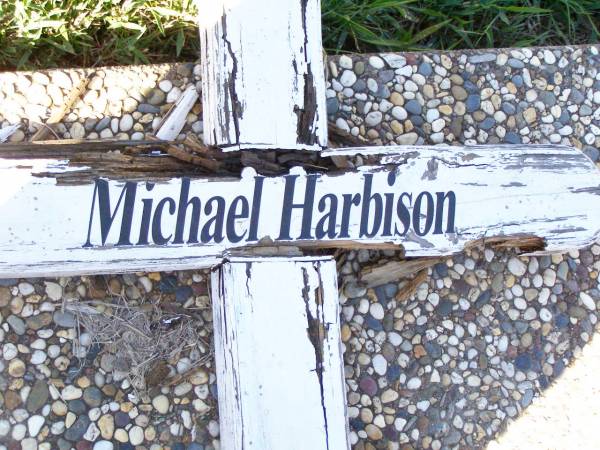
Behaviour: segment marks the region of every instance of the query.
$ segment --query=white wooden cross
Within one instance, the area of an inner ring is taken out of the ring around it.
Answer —
[[[319,0],[200,0],[204,134],[206,143],[224,150],[320,150],[322,157],[366,155],[377,162],[336,174],[307,173],[299,167],[280,177],[263,177],[246,168],[239,179],[182,177],[154,180],[118,180],[108,174],[90,181],[91,168],[71,165],[68,157],[13,156],[0,158],[0,277],[10,277],[212,268],[212,290],[222,449],[331,450],[349,448],[339,321],[336,267],[332,257],[244,257],[246,248],[277,244],[310,247],[397,246],[408,256],[448,255],[462,250],[467,244],[489,238],[508,239],[534,235],[544,239],[545,252],[585,246],[597,238],[600,221],[600,175],[594,164],[578,150],[562,146],[395,146],[328,150]]]

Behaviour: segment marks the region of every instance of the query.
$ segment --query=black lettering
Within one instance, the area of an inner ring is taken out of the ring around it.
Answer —
[[[382,222],[382,208],[383,210],[381,194],[376,193],[371,196],[372,182],[373,174],[364,174],[364,180],[363,201],[362,205],[360,227],[360,238],[365,237],[370,238],[376,235]],[[373,219],[373,225],[372,230],[369,230],[369,220],[371,216]],[[371,212],[371,202],[375,201],[375,211]]]
[[[361,194],[343,194],[342,196],[343,200],[342,217],[340,229],[339,238],[349,238],[349,229],[350,217],[351,209],[352,205],[359,206],[361,199]]]
[[[149,198],[150,199],[142,199],[143,204],[142,221],[141,221],[139,238],[137,244],[138,245],[148,245],[149,243],[148,238],[151,218],[153,199]],[[146,182],[146,191],[152,191],[155,185],[154,183]]]
[[[318,222],[316,226],[315,233],[316,239],[321,239],[326,236],[331,239],[335,238],[336,234],[335,230],[337,213],[338,200],[335,194],[325,194],[320,200],[318,206],[319,212],[324,212],[327,207],[327,200],[329,200],[329,210]]]
[[[449,203],[448,207],[446,233],[453,233],[454,229],[456,208],[456,195],[452,190],[446,193],[440,192],[436,192],[436,217],[435,226],[433,234],[442,234],[442,225],[444,213],[444,203],[447,198]]]
[[[249,205],[247,199],[243,196],[239,196],[234,198],[230,206],[227,217],[226,229],[227,237],[230,242],[235,243],[239,242],[243,239],[247,232],[248,231],[244,231],[240,236],[236,232],[235,223],[236,219],[247,219],[249,214]],[[237,213],[239,203],[241,206],[241,211]]]
[[[411,220],[411,216],[409,208],[412,207],[412,194],[408,193],[402,193],[398,201],[397,206],[397,215],[401,222],[404,227],[405,228],[401,233],[395,225],[395,235],[404,236],[408,231],[410,227]],[[403,202],[404,198],[408,198],[408,206]]]
[[[116,245],[132,245],[130,241],[130,237],[134,206],[136,195],[137,183],[133,182],[126,182],[124,185],[114,210],[115,211],[111,211],[110,202],[110,194],[108,181],[100,179],[96,179],[95,184],[89,221],[87,239],[83,247],[91,247],[91,232],[97,196],[98,200],[98,208],[100,219],[101,239],[102,245],[105,245],[112,225],[119,210],[122,201],[124,201],[119,239]]]
[[[291,240],[290,229],[292,210],[295,208],[303,209],[301,233],[298,239],[313,239],[311,233],[311,229],[313,209],[317,175],[308,175],[306,178],[306,185],[304,199],[304,203],[293,203],[296,179],[300,176],[296,175],[290,175],[283,177],[286,179],[280,229],[280,233],[277,240]]]
[[[259,221],[260,211],[262,192],[264,177],[255,177],[255,183],[252,203],[252,207],[249,230],[247,242],[255,242],[259,240],[257,236]]]
[[[201,203],[199,198],[195,196],[189,199],[190,178],[183,178],[182,180],[177,212],[177,219],[173,244],[182,244],[186,220],[186,215],[189,207],[192,206],[192,213],[190,222],[190,226],[187,244],[198,243],[198,233],[201,208]]]
[[[224,238],[223,232],[223,228],[225,213],[225,199],[219,196],[215,196],[210,198],[205,205],[204,212],[208,215],[212,213],[213,209],[212,204],[216,202],[216,208],[214,216],[207,220],[201,231],[201,239],[202,243],[207,243],[211,241],[218,243],[222,242]],[[214,228],[211,232],[211,227]]]
[[[168,210],[169,214],[173,215],[176,210],[176,204],[175,200],[169,197],[164,197],[157,205],[154,214],[152,224],[152,238],[154,243],[158,245],[166,245],[172,237],[172,233],[167,237],[163,237],[161,228],[162,224],[162,215],[164,206],[168,203],[169,207]]]
[[[384,223],[383,227],[382,236],[391,236],[391,230],[392,220],[394,193],[384,193],[385,200]],[[394,186],[396,179],[396,175],[394,171],[392,171],[388,174],[387,181],[389,187]]]
[[[416,197],[415,201],[412,220],[413,220],[413,228],[415,232],[418,236],[423,236],[427,234],[430,230],[433,223],[434,207],[434,200],[432,195],[428,192],[422,192]],[[426,197],[427,203],[425,217],[425,226],[423,230],[421,230],[421,213],[422,199]]]

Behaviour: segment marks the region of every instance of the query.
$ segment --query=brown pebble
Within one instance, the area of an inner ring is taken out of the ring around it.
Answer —
[[[21,404],[22,403],[19,394],[14,391],[10,390],[9,390],[4,393],[5,403],[5,410],[10,411],[18,408]]]
[[[5,287],[0,287],[0,307],[4,307],[8,305],[12,297],[11,293],[9,288]]]
[[[416,358],[420,358],[426,355],[427,353],[425,349],[422,345],[416,345],[414,348],[414,354]]]
[[[121,282],[116,278],[111,278],[109,282],[109,289],[112,294],[120,294],[121,292]]]
[[[114,385],[110,384],[108,384],[102,387],[102,391],[105,395],[109,397],[113,397],[116,393],[116,389]]]
[[[75,446],[77,450],[91,450],[92,448],[92,443],[87,441],[79,441]]]
[[[419,429],[420,433],[424,433],[427,431],[429,424],[429,420],[427,417],[423,416],[422,416],[418,418],[417,423],[417,428]]]

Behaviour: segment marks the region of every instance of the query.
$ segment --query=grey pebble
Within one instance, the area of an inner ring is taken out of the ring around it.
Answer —
[[[507,132],[504,138],[504,141],[511,144],[517,144],[521,143],[521,139],[519,135],[515,132],[510,131],[512,132]]]
[[[472,94],[467,97],[466,103],[465,101],[466,108],[468,112],[473,112],[477,110],[480,106],[480,95],[476,94]]]
[[[44,380],[37,380],[31,390],[27,399],[26,405],[27,409],[30,413],[34,413],[41,409],[46,403],[49,397],[49,391],[47,382]]]
[[[502,105],[502,111],[508,115],[512,115],[515,114],[516,110],[516,108],[513,104],[506,102],[505,101]]]
[[[64,435],[65,439],[72,441],[77,441],[82,439],[90,423],[90,420],[87,415],[83,414],[78,417],[71,427],[67,429]]]
[[[427,62],[424,62],[420,64],[418,69],[418,73],[426,77],[432,74],[432,68],[431,64]]]
[[[518,69],[522,68],[525,66],[523,62],[523,61],[520,60],[515,58],[509,58],[507,63],[510,67]]]
[[[331,97],[333,98],[328,98],[326,102],[327,108],[327,113],[328,115],[332,115],[338,112],[339,108],[339,102],[337,98],[335,97]]]
[[[164,103],[165,99],[165,94],[161,89],[155,88],[149,94],[146,98],[148,103],[152,105],[160,105]]]
[[[596,162],[600,160],[600,151],[594,147],[589,146],[585,146],[583,150],[584,154],[586,154],[592,161]]]
[[[573,88],[570,94],[569,99],[573,102],[577,104],[581,104],[585,100],[585,96],[577,89]]]
[[[102,392],[96,386],[92,386],[85,389],[83,393],[83,400],[88,406],[93,407],[97,407],[101,405],[103,397]]]
[[[160,108],[149,103],[142,103],[138,105],[137,110],[140,112],[144,114],[148,113],[153,114],[157,114],[160,112]]]
[[[69,312],[64,312],[58,311],[54,313],[53,319],[56,324],[62,327],[71,328],[76,326],[76,319],[74,315]]]
[[[26,325],[24,321],[20,318],[14,315],[10,315],[6,320],[7,322],[13,330],[17,335],[22,335],[25,333],[26,329]]]
[[[95,127],[95,131],[99,132],[105,129],[110,125],[111,119],[110,117],[105,116],[97,123]]]
[[[409,113],[414,114],[416,115],[421,114],[422,110],[421,106],[417,100],[412,99],[407,102],[406,103],[404,107]]]
[[[482,63],[495,61],[497,57],[495,53],[482,53],[484,54],[479,54],[473,55],[469,57],[468,61],[473,64],[477,64]]]
[[[539,95],[539,99],[547,106],[554,106],[556,103],[556,97],[553,92],[545,91],[541,91]]]

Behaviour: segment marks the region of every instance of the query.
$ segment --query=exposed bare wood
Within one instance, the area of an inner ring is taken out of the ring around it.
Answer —
[[[221,147],[225,150],[268,149],[290,149],[320,150],[327,146],[327,128],[324,73],[321,37],[320,0],[290,0],[274,2],[270,0],[238,1],[216,0],[199,0],[199,11],[203,89],[204,140],[208,145]],[[269,126],[264,126],[265,115],[269,116]]]
[[[131,146],[155,146],[166,142],[158,140],[127,140],[105,139],[86,140],[76,139],[64,139],[58,140],[12,143],[4,143],[0,145],[0,158],[21,158],[25,159],[36,158],[56,158],[69,157],[76,153],[95,151],[102,152],[113,150],[124,149]]]
[[[293,168],[289,174],[264,178],[248,167],[240,179],[235,177],[206,179],[207,169],[169,156],[127,155],[116,152],[82,152],[72,155],[70,162],[63,159],[0,159],[0,175],[8,186],[0,195],[0,227],[9,231],[7,239],[0,243],[0,274],[42,274],[51,265],[59,266],[60,273],[102,271],[117,260],[128,259],[130,271],[148,267],[150,259],[164,268],[187,267],[196,259],[196,267],[209,265],[232,249],[264,245],[263,238],[317,252],[327,248],[395,248],[408,257],[449,255],[475,242],[517,247],[529,252],[561,250],[588,245],[597,238],[600,220],[600,171],[578,149],[551,146],[503,147],[408,147],[396,147],[377,157],[383,164],[360,167],[354,172],[323,174]],[[278,169],[277,156],[264,151],[267,170]],[[100,224],[98,178],[103,178],[102,220]],[[369,283],[381,282],[383,273],[364,274]],[[242,161],[221,160],[239,169]],[[388,276],[396,277],[402,274],[386,269]],[[29,214],[13,214],[24,207]],[[49,230],[61,230],[61,235],[49,234]],[[197,218],[191,225],[192,207]],[[83,247],[89,234],[91,245]],[[199,206],[189,206],[192,197]]]
[[[359,275],[359,280],[367,285],[371,287],[381,285],[389,282],[407,277],[428,268],[443,260],[439,258],[419,258],[417,259],[395,261],[389,261],[382,263],[378,263],[370,266],[364,267]]]
[[[73,105],[81,96],[85,92],[89,80],[94,76],[95,72],[93,72],[82,78],[76,86],[72,88],[69,94],[61,106],[53,111],[51,115],[48,119],[45,124],[42,125],[30,139],[30,141],[42,141],[54,135],[53,126],[61,122],[66,114],[71,110]]]
[[[332,259],[290,258],[243,258],[227,261],[214,271],[211,277],[216,369],[219,398],[218,402],[221,433],[221,448],[225,450],[241,450],[253,448],[264,450],[349,450],[343,366],[341,351],[339,306],[335,263]]]
[[[358,147],[373,146],[374,144],[369,141],[364,140],[345,131],[337,127],[335,123],[329,122],[328,125],[328,131],[329,143],[328,148],[332,149],[344,147]]]
[[[407,301],[416,291],[419,286],[423,283],[427,281],[428,277],[429,277],[427,269],[423,269],[416,274],[413,279],[406,280],[400,284],[399,289],[395,297],[396,301],[400,303]]]
[[[212,172],[217,173],[224,170],[224,164],[219,161],[188,152],[180,148],[175,145],[166,145],[164,147],[169,155],[179,160],[198,166],[202,167]]]
[[[505,249],[507,248],[518,249],[523,252],[527,253],[534,252],[543,252],[546,247],[546,241],[541,237],[529,235],[514,235],[512,236],[495,236],[488,238],[484,238],[473,241],[466,245],[465,248],[481,247],[488,246],[497,249]]]
[[[186,122],[187,116],[189,112],[197,101],[199,96],[194,85],[189,85],[174,104],[173,106],[162,120],[155,135],[158,139],[166,141],[174,141],[178,137]]]

